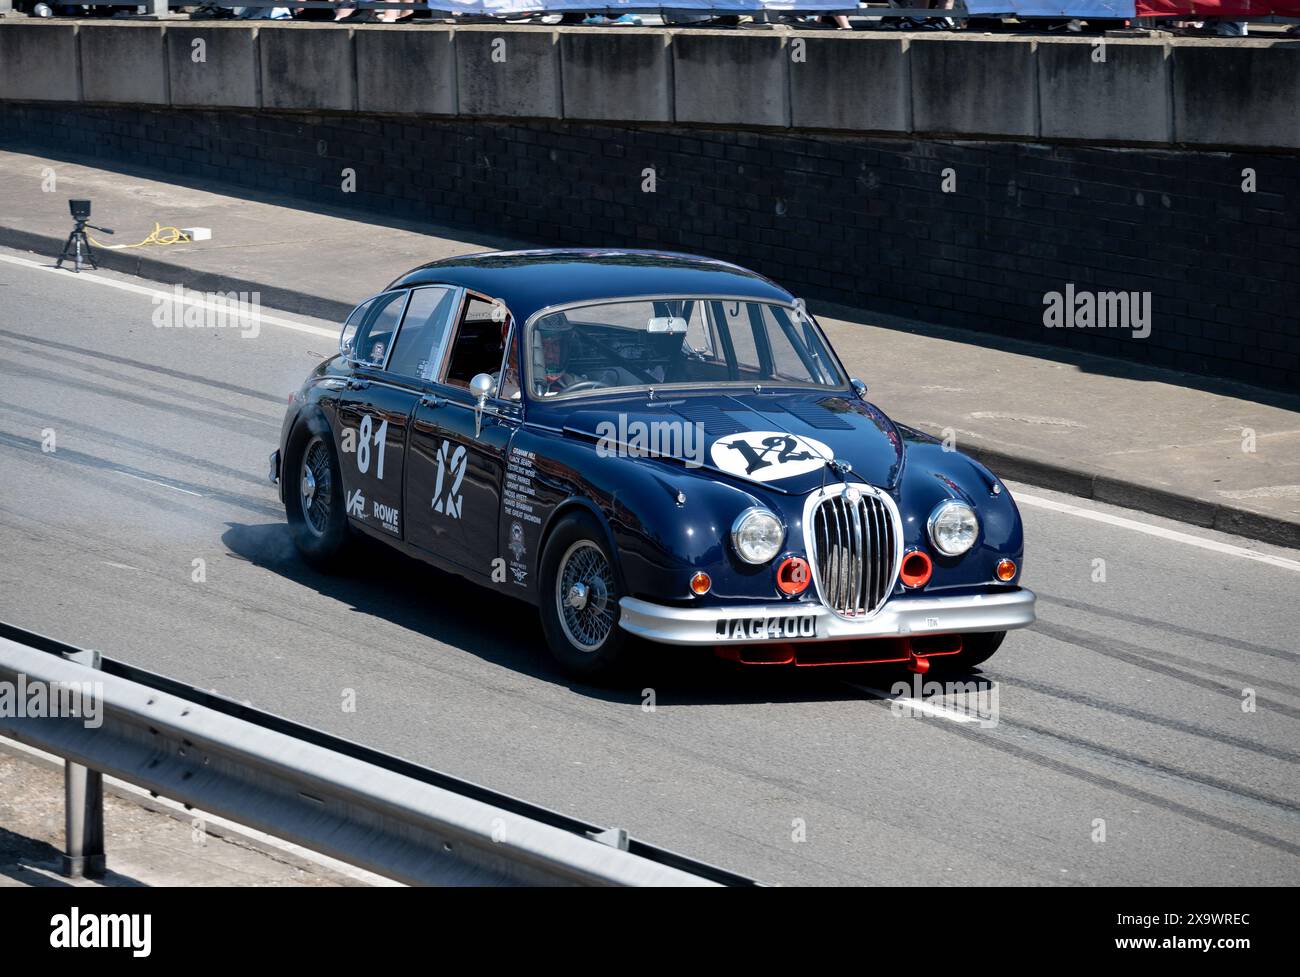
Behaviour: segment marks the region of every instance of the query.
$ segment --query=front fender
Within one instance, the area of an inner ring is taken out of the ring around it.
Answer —
[[[594,443],[553,431],[521,430],[513,445],[548,459],[544,469],[539,464],[534,505],[545,509],[538,556],[557,520],[574,505],[596,512],[608,530],[625,594],[658,601],[701,603],[688,589],[693,573],[704,569],[714,580],[714,590],[704,601],[711,603],[723,598],[769,600],[776,594],[772,566],[754,567],[737,560],[729,544],[730,527],[738,514],[751,506],[766,505],[785,518],[787,514],[759,489],[751,490],[670,460],[628,457],[600,452]],[[788,524],[787,538],[802,550],[802,534],[797,515]]]
[[[923,589],[924,593],[989,585],[1014,586],[1021,578],[1024,545],[1022,521],[1010,492],[992,472],[975,460],[917,432],[907,431],[907,459],[896,497],[903,523],[905,548],[923,548],[935,564],[932,579]],[[927,520],[936,507],[948,499],[962,500],[974,509],[981,525],[975,547],[958,557],[945,556],[929,542]],[[995,574],[996,565],[1005,557],[1016,561],[1017,573],[1010,582],[997,581]]]

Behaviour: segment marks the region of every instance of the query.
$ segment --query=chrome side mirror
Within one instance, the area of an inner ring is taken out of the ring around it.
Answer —
[[[487,399],[493,392],[495,384],[491,376],[485,373],[481,373],[474,376],[470,382],[469,388],[475,399],[475,415],[476,437],[481,435],[482,416],[487,404]]]
[[[850,383],[860,400],[867,401],[868,387],[865,382],[857,378],[853,378]]]

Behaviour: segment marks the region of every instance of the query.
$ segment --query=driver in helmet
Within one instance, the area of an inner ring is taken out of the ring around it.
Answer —
[[[537,325],[537,340],[534,351],[538,391],[541,396],[549,396],[564,392],[569,387],[583,380],[583,377],[567,371],[572,341],[573,325],[560,313],[545,317]]]

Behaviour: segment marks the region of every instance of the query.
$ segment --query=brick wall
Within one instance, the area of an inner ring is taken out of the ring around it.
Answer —
[[[691,129],[431,119],[418,120],[0,103],[0,144],[44,150],[62,149],[301,198],[535,240],[538,244],[658,247],[725,257],[765,273],[802,295],[1007,337],[1025,339],[1283,389],[1300,390],[1300,186],[1294,156],[1094,148]],[[1079,291],[1151,292],[1151,334],[1140,340],[1121,329],[1044,328],[1044,296],[1069,284]],[[356,170],[355,193],[341,192],[344,167]],[[1243,169],[1254,170],[1256,193],[1242,192]],[[955,182],[953,193],[940,190],[947,168]],[[642,190],[651,168],[656,192]]]

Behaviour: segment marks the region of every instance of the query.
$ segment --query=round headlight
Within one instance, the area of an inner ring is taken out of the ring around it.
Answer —
[[[768,562],[780,552],[784,539],[784,529],[779,519],[771,511],[760,508],[750,508],[740,514],[733,524],[731,536],[734,547],[740,558],[751,564],[760,564]]]
[[[949,500],[939,504],[928,519],[928,532],[933,545],[942,553],[949,556],[961,555],[970,549],[975,543],[979,530],[978,519],[973,509],[967,504],[954,500]]]

